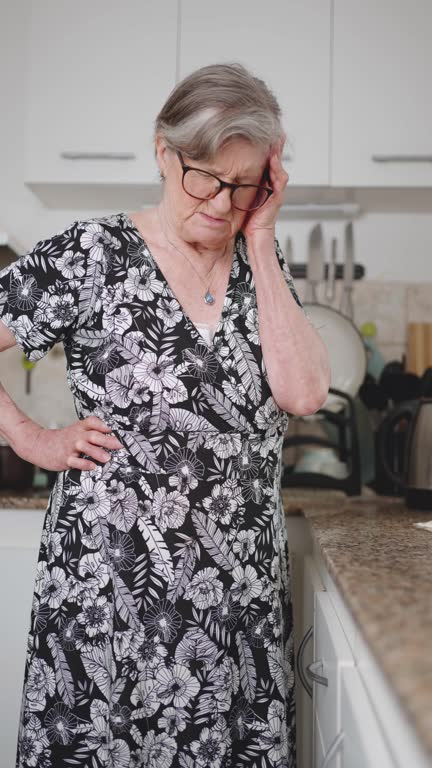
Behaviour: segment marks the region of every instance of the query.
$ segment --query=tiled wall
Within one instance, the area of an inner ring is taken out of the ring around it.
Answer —
[[[67,384],[65,370],[65,357],[61,346],[57,345],[54,349],[38,362],[31,373],[31,389],[30,394],[26,394],[26,374],[21,364],[22,354],[17,346],[0,354],[0,381],[17,405],[31,418],[45,427],[62,426],[72,423],[76,417],[72,397]]]
[[[400,282],[368,281],[356,281],[353,294],[354,320],[358,326],[367,321],[374,321],[378,330],[377,342],[386,360],[401,359],[406,349],[406,326],[408,322],[425,322],[432,321],[432,284],[404,284]],[[45,426],[69,424],[76,418],[71,395],[68,389],[65,374],[65,358],[59,345],[37,364],[31,375],[31,394],[25,394],[25,373],[21,365],[21,354],[17,347],[2,354],[0,360],[0,380],[7,390],[17,403],[29,416]],[[336,288],[336,298],[332,307],[339,308],[341,284],[338,280]],[[305,282],[300,280],[296,284],[300,295],[304,298]]]
[[[355,282],[353,292],[354,322],[359,328],[364,322],[373,321],[377,327],[377,334],[376,341],[386,361],[401,359],[406,352],[407,323],[412,322],[432,322],[432,283],[420,284],[405,284],[401,282],[392,282],[361,280]],[[334,309],[339,309],[342,283],[337,280],[335,301],[332,305]],[[301,298],[305,295],[305,281],[298,280],[297,285]],[[323,294],[317,296],[322,300]]]

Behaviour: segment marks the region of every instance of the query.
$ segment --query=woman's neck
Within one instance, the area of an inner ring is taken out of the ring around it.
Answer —
[[[201,265],[205,265],[207,270],[212,269],[216,262],[225,256],[231,242],[231,238],[222,240],[220,242],[209,244],[185,238],[180,228],[167,207],[162,203],[155,210],[160,229],[163,235],[170,245],[184,253],[190,258],[197,260]]]

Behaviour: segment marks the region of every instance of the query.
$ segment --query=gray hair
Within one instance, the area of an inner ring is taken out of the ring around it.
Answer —
[[[269,148],[283,133],[281,122],[281,109],[274,95],[262,80],[254,76],[239,63],[210,65],[200,68],[183,79],[172,91],[155,121],[155,135],[161,136],[171,148],[181,151],[196,160],[207,160],[213,158],[222,147],[232,140],[239,138],[247,140],[253,144]]]

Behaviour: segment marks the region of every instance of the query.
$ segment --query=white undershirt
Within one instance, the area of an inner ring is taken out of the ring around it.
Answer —
[[[212,345],[213,338],[216,328],[216,327],[209,324],[201,323],[195,323],[195,326],[201,335],[208,345]]]

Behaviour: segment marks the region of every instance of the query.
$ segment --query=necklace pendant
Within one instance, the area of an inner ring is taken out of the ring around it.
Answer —
[[[213,295],[211,293],[208,289],[204,297],[204,300],[207,305],[211,305],[214,304],[215,300]]]

